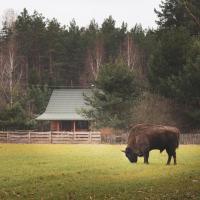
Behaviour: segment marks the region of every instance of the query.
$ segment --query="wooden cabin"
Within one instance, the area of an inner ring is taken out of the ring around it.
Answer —
[[[53,131],[68,131],[72,132],[89,131],[90,121],[84,117],[80,114],[80,110],[83,108],[87,108],[86,104],[85,103],[83,94],[88,95],[91,93],[91,89],[55,89],[53,91],[49,101],[46,109],[44,113],[37,117],[36,120],[45,121],[50,121],[50,130]]]

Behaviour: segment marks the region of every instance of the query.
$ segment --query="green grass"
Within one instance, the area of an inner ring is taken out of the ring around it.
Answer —
[[[8,199],[12,200],[19,199],[50,199],[57,200],[61,199],[72,200],[78,199],[85,200],[102,200],[107,199],[119,200],[138,199],[145,200],[150,199],[154,200],[161,199],[178,199],[182,200],[187,199],[200,199],[200,146],[191,145],[185,146],[180,146],[177,152],[177,165],[166,166],[167,155],[164,151],[161,155],[158,150],[150,152],[150,165],[144,165],[142,157],[137,164],[132,164],[128,161],[120,150],[125,148],[125,146],[117,145],[30,145],[0,144],[0,199]]]

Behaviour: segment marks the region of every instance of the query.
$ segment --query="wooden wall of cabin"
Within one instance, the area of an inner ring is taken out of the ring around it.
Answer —
[[[76,131],[89,131],[89,122],[87,121],[74,121],[70,120],[68,121],[51,121],[50,130],[53,131],[73,131],[71,132]]]
[[[60,131],[60,125],[59,121],[51,121],[50,128],[51,131]]]

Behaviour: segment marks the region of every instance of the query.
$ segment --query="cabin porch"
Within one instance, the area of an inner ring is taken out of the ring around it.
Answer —
[[[60,131],[77,132],[82,132],[89,131],[89,121],[83,120],[61,120],[59,121],[51,121],[50,124],[50,130],[53,131]]]

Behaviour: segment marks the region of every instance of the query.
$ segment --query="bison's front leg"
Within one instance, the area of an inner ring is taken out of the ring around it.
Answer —
[[[149,164],[148,160],[149,156],[149,152],[150,151],[144,153],[144,162],[145,164]]]

